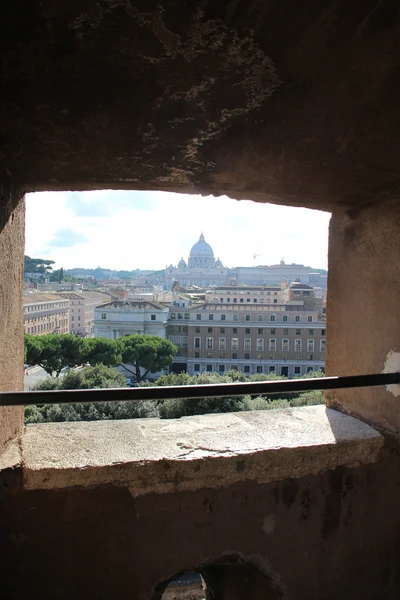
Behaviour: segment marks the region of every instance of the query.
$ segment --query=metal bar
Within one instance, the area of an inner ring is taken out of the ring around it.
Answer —
[[[190,398],[195,399],[210,397],[227,397],[241,395],[258,395],[333,389],[367,387],[385,385],[400,384],[400,373],[391,373],[387,374],[373,374],[353,376],[316,378],[255,382],[245,382],[199,385],[122,388],[117,388],[82,390],[40,391],[20,392],[0,392],[0,406],[8,406],[40,404],[94,403],[99,402],[122,401],[157,400]]]

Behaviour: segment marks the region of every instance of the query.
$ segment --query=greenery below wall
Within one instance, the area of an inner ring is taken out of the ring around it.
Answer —
[[[301,393],[287,393],[277,396],[272,394],[259,396],[255,398],[248,396],[236,396],[228,398],[176,399],[160,401],[127,401],[92,403],[82,403],[66,405],[56,405],[26,406],[25,411],[25,424],[61,421],[88,421],[114,419],[161,418],[167,419],[200,414],[247,411],[252,410],[266,410],[320,404],[324,403],[323,391],[311,391]],[[63,378],[47,377],[37,384],[34,389],[40,390],[113,388],[126,386],[126,379],[114,369],[98,363],[96,366],[84,368],[78,371],[69,371]],[[288,379],[282,376],[258,374],[248,378],[236,371],[230,371],[222,375],[215,373],[207,373],[197,376],[191,376],[186,373],[165,375],[159,378],[155,385],[145,381],[138,384],[142,386],[196,385],[244,381],[262,381]],[[324,377],[323,372],[308,373],[308,377]]]

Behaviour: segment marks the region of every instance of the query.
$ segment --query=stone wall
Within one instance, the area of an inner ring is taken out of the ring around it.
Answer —
[[[386,366],[389,371],[400,371],[400,204],[396,201],[388,202],[379,206],[373,206],[356,213],[343,216],[333,216],[330,225],[327,315],[327,349],[326,370],[328,375],[353,375],[382,372]],[[327,395],[328,405],[356,416],[381,428],[396,434],[400,433],[400,386],[390,386],[389,391],[382,387],[330,391]]]
[[[0,391],[10,391],[23,390],[23,322],[22,297],[24,238],[24,223],[25,211],[24,202],[20,201],[21,192],[13,186],[8,175],[4,174],[0,182],[0,189],[2,201],[0,213],[0,359]],[[16,437],[22,432],[23,424],[23,407],[0,407],[0,455],[7,442]]]
[[[6,598],[21,599],[27,597],[56,600],[83,598],[154,600],[173,577],[186,570],[198,569],[218,592],[217,599],[234,600],[250,597],[254,600],[277,599],[316,600],[397,599],[400,580],[398,531],[400,492],[398,451],[393,447],[381,463],[352,469],[343,467],[320,475],[268,484],[257,484],[250,481],[230,485],[218,490],[204,488],[196,492],[145,495],[134,499],[127,488],[110,486],[59,491],[15,492],[0,499],[0,534],[3,541],[1,594]],[[251,590],[251,595],[243,595],[243,589]]]
[[[0,157],[26,190],[86,189],[103,188],[154,189],[228,195],[232,197],[322,208],[364,206],[388,194],[397,195],[399,187],[398,159],[400,115],[396,99],[399,95],[399,4],[391,0],[373,1],[311,0],[307,6],[288,0],[221,0],[217,3],[202,0],[192,3],[175,0],[152,2],[112,0],[59,3],[49,0],[31,3],[15,0],[0,7],[2,74],[0,93]]]

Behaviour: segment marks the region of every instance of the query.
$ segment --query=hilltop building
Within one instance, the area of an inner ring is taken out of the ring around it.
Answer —
[[[191,249],[187,264],[182,257],[177,266],[171,265],[165,269],[165,284],[168,290],[178,283],[182,287],[189,287],[194,286],[203,288],[227,285],[233,280],[238,284],[253,286],[262,286],[274,284],[280,285],[283,279],[290,281],[297,281],[308,285],[313,284],[326,289],[326,274],[313,271],[310,267],[294,263],[288,264],[282,259],[279,264],[267,266],[250,266],[230,268],[225,267],[220,259],[215,260],[213,248],[206,241],[202,232],[199,239]]]
[[[236,279],[238,283],[249,285],[260,285],[279,284],[284,279],[291,281],[297,280],[306,284],[310,284],[310,275],[314,276],[315,285],[326,285],[326,277],[317,273],[310,273],[310,267],[294,263],[288,264],[282,259],[278,265],[271,265],[248,267],[237,267],[230,270],[230,276]]]
[[[213,249],[205,240],[202,232],[197,243],[195,243],[191,249],[187,264],[182,257],[176,268],[171,265],[165,269],[165,281],[167,288],[171,289],[176,280],[182,286],[188,287],[191,286],[206,287],[220,285],[227,282],[229,278],[229,270],[225,267],[220,259],[215,260]]]

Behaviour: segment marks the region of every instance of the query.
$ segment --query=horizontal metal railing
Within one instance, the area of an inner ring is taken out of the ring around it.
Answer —
[[[353,388],[400,384],[400,373],[393,373],[350,376],[266,381],[197,385],[98,389],[82,390],[35,391],[23,392],[0,392],[0,406],[10,406],[40,404],[92,403],[99,402],[153,400],[161,401],[168,399],[198,399],[210,397],[226,397],[242,395],[259,395],[334,389]]]

